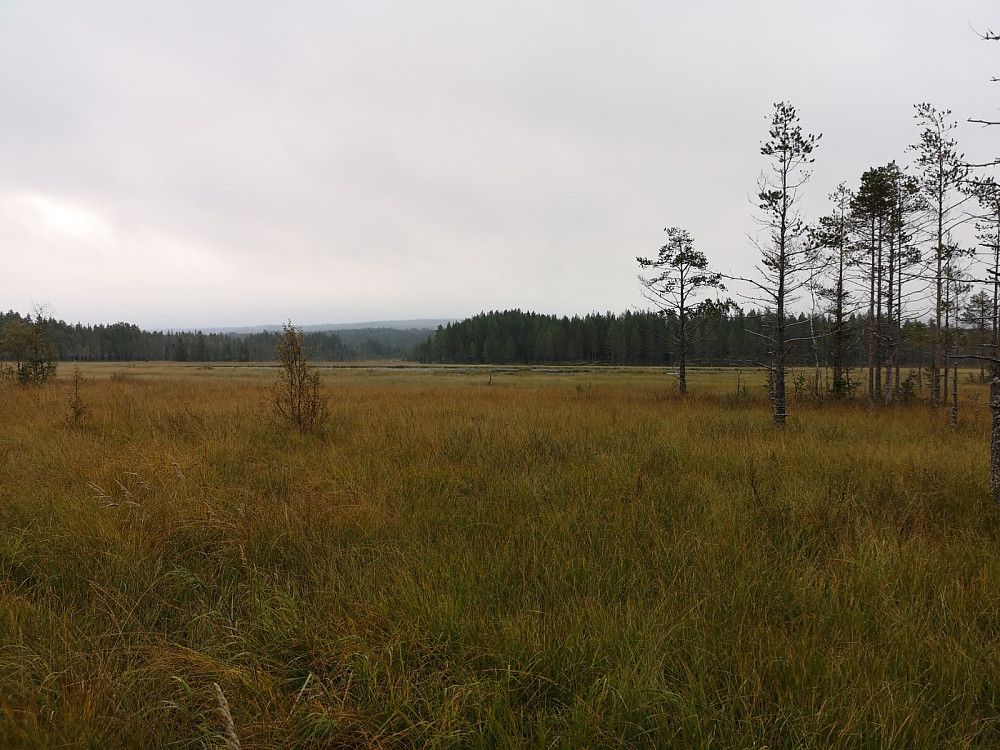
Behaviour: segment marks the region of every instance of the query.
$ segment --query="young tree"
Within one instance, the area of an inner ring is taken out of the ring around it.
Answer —
[[[944,269],[945,277],[945,292],[943,305],[945,320],[943,341],[946,349],[945,385],[944,394],[946,399],[951,395],[950,423],[953,428],[957,427],[958,415],[958,375],[959,351],[963,331],[959,324],[961,312],[966,306],[967,299],[972,287],[969,275],[963,261],[969,254],[954,245]],[[949,392],[947,373],[951,368],[951,389]]]
[[[280,378],[273,388],[272,402],[278,414],[303,432],[319,429],[326,418],[327,410],[327,398],[321,394],[319,374],[309,364],[310,351],[306,344],[305,334],[289,322],[283,325],[283,334],[276,346],[276,358],[281,368]]]
[[[645,298],[657,305],[662,314],[675,316],[678,324],[672,333],[677,350],[679,363],[679,388],[682,396],[687,395],[686,367],[689,348],[694,333],[710,316],[726,304],[708,299],[699,299],[705,290],[725,290],[721,274],[710,270],[706,256],[694,248],[694,241],[686,230],[676,227],[664,229],[667,234],[667,243],[660,248],[656,259],[637,257],[637,261],[643,269],[652,269],[654,276],[639,276]]]
[[[851,244],[851,219],[850,210],[854,195],[842,182],[830,197],[834,212],[821,218],[811,233],[812,244],[825,255],[824,264],[830,273],[830,284],[819,289],[822,297],[829,303],[832,320],[827,332],[831,340],[831,362],[833,369],[832,391],[835,398],[840,399],[849,394],[850,385],[846,376],[846,354],[850,333],[847,317],[850,313],[852,305],[848,281],[849,270],[854,261],[854,250]]]
[[[932,236],[933,253],[930,259],[934,288],[934,353],[932,375],[931,402],[936,408],[942,404],[941,376],[945,361],[945,344],[942,322],[945,287],[945,267],[950,259],[947,237],[953,225],[953,217],[956,206],[953,200],[956,189],[966,178],[968,169],[963,162],[963,155],[957,152],[957,144],[951,133],[957,126],[950,118],[950,110],[939,111],[929,104],[916,104],[916,118],[923,127],[919,142],[909,148],[916,153],[916,164],[921,173],[920,186],[933,223]]]
[[[893,160],[887,167],[891,188],[890,198],[888,291],[887,300],[888,317],[885,400],[887,404],[900,394],[900,356],[903,340],[906,293],[904,283],[915,277],[911,269],[920,262],[920,250],[913,244],[914,234],[913,221],[922,208],[918,179],[906,174]],[[889,380],[894,373],[894,380],[890,391]]]
[[[802,241],[808,230],[797,209],[800,188],[810,178],[806,167],[813,162],[812,154],[822,135],[803,134],[796,108],[785,102],[776,103],[770,121],[769,139],[761,144],[760,154],[768,159],[768,166],[762,173],[758,183],[758,220],[765,230],[766,238],[754,243],[760,254],[760,261],[755,267],[759,277],[754,279],[736,277],[755,288],[752,299],[764,305],[769,312],[769,325],[764,335],[769,345],[771,387],[772,423],[783,427],[786,420],[786,365],[790,342],[794,340],[789,334],[789,327],[795,320],[789,311],[796,294],[808,281],[804,274],[815,262],[815,253],[809,244]]]
[[[975,333],[972,342],[977,352],[988,351],[992,349],[990,332],[993,318],[993,302],[989,294],[985,291],[980,291],[970,297],[960,313],[962,323]],[[985,359],[980,359],[980,382],[986,382]]]
[[[1000,282],[1000,184],[996,183],[992,177],[974,180],[970,186],[970,192],[975,196],[983,211],[978,217],[976,225],[977,237],[980,241],[979,247],[986,250],[986,273],[992,301],[989,318],[991,334],[989,350],[983,353],[993,358],[1000,360]],[[993,363],[993,377],[1000,377],[1000,361]]]
[[[14,362],[13,375],[21,385],[40,385],[54,376],[56,372],[56,353],[54,345],[45,337],[43,329],[45,321],[42,311],[36,310],[34,317],[29,316],[23,320],[9,320],[5,326],[3,338],[0,342],[0,353],[8,355]]]
[[[992,294],[990,314],[991,341],[986,356],[991,359],[992,369],[990,381],[991,437],[990,456],[992,497],[1000,505],[1000,186],[990,177],[975,182],[972,189],[983,210],[977,228],[981,246],[987,250],[988,265],[987,274]]]

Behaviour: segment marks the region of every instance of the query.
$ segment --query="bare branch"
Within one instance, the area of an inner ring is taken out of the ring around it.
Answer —
[[[975,169],[990,168],[988,167],[1000,166],[1000,158],[999,158],[990,162],[982,163],[974,163],[962,162],[962,166],[968,168]]]

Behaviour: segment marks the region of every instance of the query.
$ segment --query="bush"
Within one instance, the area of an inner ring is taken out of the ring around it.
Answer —
[[[78,366],[74,366],[72,385],[72,391],[69,402],[69,416],[68,421],[73,425],[78,425],[86,417],[89,412],[89,406],[80,391],[84,379]]]
[[[283,334],[276,347],[276,358],[282,369],[278,382],[274,386],[271,400],[279,416],[291,423],[302,432],[319,430],[327,417],[327,398],[320,393],[320,374],[312,369],[308,361],[311,353],[306,345],[304,332],[290,323],[283,325]]]

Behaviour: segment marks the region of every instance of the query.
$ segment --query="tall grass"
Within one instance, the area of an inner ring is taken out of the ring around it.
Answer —
[[[738,396],[733,373],[694,374],[691,398],[680,400],[662,374],[617,372],[497,373],[456,368],[444,372],[336,369],[324,372],[332,416],[324,435],[303,435],[276,424],[265,407],[274,370],[153,366],[109,369],[91,366],[81,391],[90,409],[83,420],[68,420],[71,382],[40,390],[3,389],[0,401],[0,747],[224,747],[229,740],[213,684],[223,689],[241,747],[991,747],[1000,743],[1000,544],[997,512],[988,501],[987,425],[969,409],[957,431],[922,405],[866,413],[861,406],[796,406],[784,431],[772,430],[759,382]]]

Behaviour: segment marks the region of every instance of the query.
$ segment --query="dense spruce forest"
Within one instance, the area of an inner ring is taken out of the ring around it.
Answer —
[[[676,356],[673,338],[677,325],[676,316],[649,312],[595,313],[582,317],[565,317],[512,310],[484,313],[441,327],[412,353],[416,359],[430,363],[509,364],[550,364],[593,363],[614,365],[673,366]],[[767,341],[760,335],[766,324],[766,313],[735,308],[733,312],[708,319],[700,337],[692,342],[689,358],[693,364],[709,366],[762,366],[767,360]],[[830,354],[830,318],[812,319],[816,336],[793,346],[792,363],[797,366],[827,365]],[[910,368],[926,364],[932,342],[928,324],[913,320],[903,326],[904,344],[897,363]],[[855,315],[849,317],[849,363],[861,366],[867,353],[866,318]],[[980,335],[980,331],[959,329],[956,338],[971,341]],[[795,322],[808,332],[810,319],[801,313]]]

